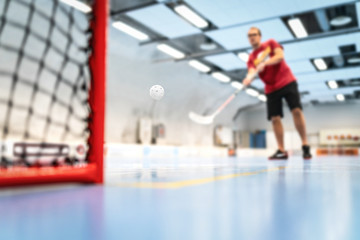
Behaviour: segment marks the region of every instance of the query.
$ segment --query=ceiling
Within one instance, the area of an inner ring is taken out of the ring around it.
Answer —
[[[111,16],[113,21],[119,20],[136,29],[148,35],[150,39],[143,41],[138,41],[140,45],[159,43],[164,43],[184,53],[185,57],[174,59],[164,53],[164,60],[187,61],[195,59],[210,67],[212,72],[220,71],[229,76],[234,81],[240,81],[246,75],[246,63],[236,55],[240,52],[251,52],[251,48],[247,39],[247,31],[252,25],[261,28],[263,41],[272,38],[284,45],[285,58],[298,80],[303,102],[320,103],[334,103],[338,101],[335,95],[343,94],[346,101],[353,101],[360,98],[360,60],[360,24],[360,1],[350,0],[285,0],[269,1],[263,0],[253,1],[231,0],[194,0],[188,1],[162,0],[111,0]],[[190,23],[174,11],[174,7],[182,4],[185,5],[208,22],[208,26],[201,29]],[[289,25],[288,19],[300,19],[309,35],[298,39]],[[344,25],[336,26],[330,21],[343,16],[349,17],[351,21]],[[327,66],[326,70],[318,70],[313,61],[319,58],[323,59]],[[251,87],[261,92],[265,89],[260,81],[254,81]],[[213,43],[215,48],[210,50],[200,48],[202,43]],[[329,81],[335,81],[337,88],[330,88]]]

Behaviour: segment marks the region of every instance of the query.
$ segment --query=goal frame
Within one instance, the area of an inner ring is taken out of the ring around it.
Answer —
[[[91,109],[90,116],[91,120],[89,124],[90,136],[88,140],[89,148],[87,158],[88,162],[86,166],[77,167],[69,166],[60,166],[54,167],[50,166],[14,169],[6,169],[0,168],[0,187],[22,185],[37,184],[75,182],[84,183],[95,183],[99,184],[103,183],[104,175],[103,170],[104,152],[103,154],[104,142],[105,102],[106,66],[107,27],[109,6],[107,0],[95,0],[92,6],[94,17],[91,21],[90,26],[93,32],[91,41],[92,47],[92,53],[89,60],[89,64],[91,75],[91,85],[89,93],[89,105]]]

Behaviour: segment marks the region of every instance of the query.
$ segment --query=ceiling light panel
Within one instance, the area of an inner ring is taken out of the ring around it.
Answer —
[[[229,71],[236,69],[243,68],[247,68],[247,65],[236,56],[232,53],[226,53],[224,54],[214,55],[206,57],[205,56],[205,60],[214,64],[215,65],[216,65],[224,70]]]
[[[348,67],[350,68],[340,69],[330,70],[326,71],[313,73],[305,74],[296,74],[296,77],[300,83],[299,86],[302,84],[315,84],[317,83],[322,84],[327,81],[335,79],[347,79],[358,78],[359,76],[359,67]]]
[[[299,18],[293,18],[295,19],[290,19],[289,18],[288,23],[293,32],[297,38],[303,38],[308,36],[308,34],[302,22]]]
[[[90,6],[80,1],[76,0],[62,0],[60,1],[82,12],[87,13],[91,12],[92,10]]]
[[[185,57],[185,54],[178,50],[165,44],[159,44],[158,46],[157,44],[157,49],[177,59],[180,59]]]
[[[336,97],[337,100],[340,101],[345,101],[345,96],[342,94],[337,94]]]
[[[241,26],[222,29],[206,32],[205,34],[215,41],[222,45],[225,49],[231,50],[244,48],[251,47],[247,37],[247,33],[250,27],[254,26],[254,24],[247,24]],[[256,27],[260,28],[262,32],[262,39],[265,40],[272,38],[276,38],[277,41],[282,41],[294,39],[294,38],[290,32],[279,18],[270,20],[256,23]]]
[[[266,102],[267,101],[267,97],[265,95],[261,94],[258,96],[258,99],[263,102]]]
[[[118,22],[113,22],[113,27],[137,39],[142,41],[149,40],[149,36],[142,32],[120,21],[116,21]]]
[[[352,22],[352,18],[348,16],[339,16],[332,19],[331,18],[330,24],[335,27],[338,27],[345,26],[350,23]]]
[[[191,60],[190,62],[189,60],[189,65],[198,70],[205,73],[210,71],[211,69],[211,68],[204,64],[196,60]]]
[[[249,53],[245,52],[239,52],[237,55],[243,62],[247,63],[249,58]]]
[[[331,90],[324,84],[324,82],[307,83],[303,83],[299,81],[298,83],[298,87],[300,92],[304,92],[307,91],[311,93],[309,94],[313,94],[314,92],[319,93],[327,93]]]
[[[247,1],[247,2],[236,0],[211,0],[211,4],[209,4],[209,0],[194,0],[186,2],[195,9],[203,16],[208,19],[217,26],[222,27],[229,26],[237,24],[250,22],[287,15],[300,12],[309,11],[318,8],[324,8],[329,6],[352,2],[357,2],[354,0],[311,0],[284,0],[268,1],[264,0],[254,1]]]
[[[197,28],[191,25],[175,13],[165,6],[161,4],[156,5],[148,7],[126,13],[126,15],[132,18],[156,32],[157,32],[169,38],[174,38],[183,36],[188,35],[200,33],[201,31]]]
[[[353,44],[357,44],[357,49],[360,49],[360,33],[353,33],[349,34],[337,36],[318,39],[286,44],[283,44],[285,57],[286,61],[290,61],[302,59],[302,60],[322,57],[331,56],[335,56],[340,54],[339,46],[341,46]]]
[[[316,70],[312,63],[308,60],[304,60],[302,61],[297,61],[287,62],[287,63],[294,74],[303,73],[315,73],[316,71]]]
[[[306,95],[303,97],[302,98],[302,102],[306,102],[312,100],[316,100],[320,102],[333,102],[337,100],[334,98],[334,94],[333,93],[331,94],[324,95],[322,96],[318,96]]]
[[[338,87],[338,85],[336,81],[334,80],[332,80],[328,82],[328,85],[330,89],[337,89]]]
[[[246,91],[247,94],[254,97],[258,97],[259,96],[259,92],[254,89],[250,88],[247,88]]]
[[[327,70],[328,67],[325,61],[323,60],[325,59],[319,58],[315,59],[313,61],[316,67],[319,71]]]
[[[196,13],[188,7],[185,5],[179,5],[174,8],[174,9],[177,13],[194,25],[199,28],[205,28],[209,25],[207,21],[201,17]]]
[[[334,89],[330,89],[327,85],[323,83],[319,85],[318,83],[312,84],[303,84],[299,83],[299,88],[300,92],[308,91],[310,93],[307,95],[305,95],[305,98],[312,98],[312,99],[329,96],[333,96],[332,97],[336,94],[342,94],[346,95],[349,94],[353,94],[355,90],[360,90],[360,86],[354,87],[340,88]]]
[[[222,82],[226,83],[231,81],[231,78],[224,74],[220,72],[215,72],[211,74],[211,76],[220,81],[221,82]]]
[[[232,81],[231,84],[232,87],[239,90],[243,89],[243,84],[237,81]]]

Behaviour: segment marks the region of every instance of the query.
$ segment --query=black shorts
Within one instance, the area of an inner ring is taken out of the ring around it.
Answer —
[[[280,89],[270,93],[271,94],[266,94],[267,98],[267,114],[268,120],[271,120],[271,117],[275,116],[279,116],[283,117],[283,111],[282,100],[284,97],[291,111],[292,109],[298,108],[302,109],[302,107],[300,99],[300,95],[298,90],[298,86],[296,81],[294,81]]]

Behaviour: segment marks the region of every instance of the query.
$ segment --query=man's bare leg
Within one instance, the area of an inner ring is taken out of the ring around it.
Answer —
[[[272,124],[276,139],[278,145],[278,149],[283,152],[285,152],[284,145],[284,131],[282,123],[281,118],[280,116],[274,116],[270,119],[272,120]]]
[[[299,108],[294,108],[292,111],[293,118],[295,126],[301,138],[302,143],[303,157],[306,160],[308,160],[312,158],[312,156],[310,152],[310,147],[308,144],[306,133],[306,125],[304,116],[302,110]]]
[[[306,133],[306,125],[304,116],[302,111],[300,108],[296,108],[292,110],[292,113],[295,126],[300,136],[302,143],[303,146],[308,144]]]

